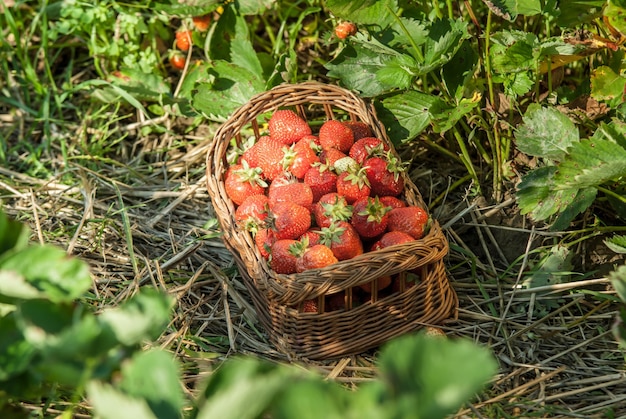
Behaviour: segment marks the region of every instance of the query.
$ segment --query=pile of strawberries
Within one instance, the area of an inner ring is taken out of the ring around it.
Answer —
[[[270,268],[280,274],[290,274],[323,267],[375,250],[419,239],[424,236],[429,220],[428,214],[420,207],[408,205],[401,197],[404,187],[403,171],[407,169],[390,150],[388,145],[372,135],[371,128],[362,122],[329,120],[322,124],[316,136],[308,123],[291,110],[279,110],[274,112],[268,122],[269,135],[262,136],[245,150],[239,150],[237,157],[227,170],[224,179],[226,193],[236,206],[235,218],[239,227],[252,232],[259,251],[268,261]],[[378,290],[388,286],[392,279],[378,279]]]

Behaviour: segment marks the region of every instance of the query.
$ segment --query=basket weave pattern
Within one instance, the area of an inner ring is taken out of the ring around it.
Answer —
[[[217,131],[207,154],[207,186],[213,206],[222,228],[224,242],[232,252],[262,323],[278,350],[295,357],[322,359],[357,353],[376,347],[394,337],[430,324],[438,324],[446,320],[456,318],[458,305],[457,297],[448,280],[442,258],[448,253],[448,244],[436,220],[427,235],[419,240],[366,253],[349,260],[341,261],[325,268],[315,269],[292,275],[283,275],[273,272],[256,247],[250,233],[239,229],[234,219],[235,207],[226,194],[223,177],[228,167],[226,156],[232,138],[240,144],[245,140],[244,135],[254,135],[258,138],[261,132],[260,126],[272,112],[284,108],[293,109],[309,122],[345,117],[364,122],[370,126],[374,135],[393,148],[382,125],[377,119],[374,109],[353,93],[340,87],[313,82],[294,85],[284,84],[254,97],[234,113]],[[388,275],[397,275],[401,278],[399,291],[386,295],[373,291],[370,300],[359,305],[353,302],[356,287]],[[426,207],[416,186],[405,175],[405,190],[402,197],[408,204]],[[324,296],[344,292],[345,309],[330,312],[324,309]],[[303,300],[318,298],[321,313],[300,313],[296,308]],[[410,288],[405,280],[409,271],[418,274],[420,281]]]

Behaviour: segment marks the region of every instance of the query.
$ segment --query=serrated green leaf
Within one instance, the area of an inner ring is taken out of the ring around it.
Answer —
[[[609,66],[600,66],[594,70],[591,76],[591,96],[598,101],[612,101],[615,99],[619,102],[624,102],[624,93],[626,86],[626,78],[616,73]]]
[[[604,122],[600,122],[596,130],[591,138],[594,139],[604,139],[609,140],[617,144],[626,149],[626,123],[618,119],[614,118],[608,123]]]
[[[222,0],[204,0],[193,3],[191,2],[181,2],[177,0],[168,0],[164,1],[154,2],[151,6],[154,10],[161,11],[173,16],[181,17],[181,18],[201,15],[209,13],[217,9],[217,8],[222,2]]]
[[[573,266],[571,262],[573,254],[569,252],[568,247],[557,245],[550,249],[549,253],[545,256],[542,259],[536,266],[532,268],[531,272],[522,283],[523,288],[533,288],[556,284],[568,281]]]
[[[213,63],[213,68],[209,71],[214,75],[215,79],[212,84],[205,83],[198,86],[197,92],[193,98],[193,107],[199,112],[205,114],[208,118],[220,120],[227,118],[234,110],[243,105],[253,96],[264,91],[265,85],[264,81],[260,79],[253,73],[234,64],[219,60]]]
[[[381,101],[376,101],[375,106],[379,117],[385,126],[389,137],[393,143],[397,145],[404,141],[414,138],[425,129],[427,128],[430,122],[430,115],[429,110],[432,105],[441,100],[435,96],[430,95],[413,90],[410,90],[405,92],[386,97]]]
[[[598,139],[586,139],[574,144],[569,153],[559,164],[559,169],[554,179],[556,189],[596,187],[606,182],[626,176],[626,149],[610,140]]]
[[[395,20],[389,28],[376,34],[378,39],[384,39],[387,46],[398,50],[404,50],[413,44],[420,46],[426,42],[429,32],[430,22],[402,16]],[[406,51],[410,53],[411,51]]]
[[[276,1],[272,0],[238,0],[237,3],[239,13],[243,15],[259,15],[264,13],[268,11]]]
[[[579,137],[576,127],[567,116],[556,109],[551,107],[542,107],[537,104],[531,104],[528,108],[523,118],[523,124],[520,125],[515,132],[516,144],[519,150],[530,155],[557,160],[561,160],[566,154],[571,146],[578,141]]]
[[[479,94],[472,98],[464,98],[454,105],[451,105],[442,101],[438,101],[430,107],[429,112],[430,113],[434,131],[438,133],[443,133],[452,128],[463,116],[467,114],[479,104],[481,98]]]
[[[484,3],[491,9],[494,14],[512,22],[520,15],[532,16],[541,13],[542,9],[540,0],[483,0]]]
[[[537,62],[537,57],[535,57],[535,51],[539,44],[537,36],[531,33],[521,31],[513,30],[497,32],[492,35],[493,44],[490,53],[494,71],[501,73],[513,73],[531,70],[535,69]]]
[[[268,417],[276,419],[290,419],[296,416],[300,419],[316,419],[320,418],[337,419],[341,419],[346,417],[347,410],[347,395],[345,390],[339,387],[333,382],[320,380],[315,377],[315,379],[299,380],[291,383],[294,384],[287,387],[278,395],[273,403]],[[320,403],[321,399],[325,402]]]
[[[0,270],[0,301],[8,303],[14,303],[16,299],[19,300],[23,300],[45,298],[46,294],[41,290],[37,288],[27,281],[24,277],[13,271],[5,270],[7,271]]]
[[[544,220],[560,211],[572,202],[578,193],[578,189],[574,188],[566,190],[556,190],[554,186],[554,177],[557,171],[557,167],[553,166],[548,166],[535,169],[523,176],[521,181],[517,188],[516,198],[519,206],[521,214],[528,214],[535,220]]]
[[[452,59],[462,45],[464,40],[469,38],[470,36],[467,30],[467,23],[461,20],[443,19],[445,20],[437,20],[428,27],[428,35],[423,46],[423,52],[424,62],[420,64],[420,73],[425,74],[442,66]]]
[[[606,0],[569,0],[566,7],[557,7],[556,10],[558,12],[556,22],[560,27],[575,28],[587,23],[590,23],[597,18],[602,16],[602,9],[606,2]]]
[[[151,410],[146,400],[132,397],[109,384],[95,380],[91,380],[86,386],[88,398],[91,403],[98,418],[107,419],[156,419],[157,417]]]
[[[179,368],[172,355],[162,350],[153,349],[148,351],[135,354],[131,360],[122,365],[122,379],[120,383],[120,389],[129,396],[146,400],[154,415],[161,419],[180,419],[185,400],[181,390]]]
[[[30,233],[28,228],[23,224],[17,221],[11,219],[2,211],[0,211],[0,270],[1,268],[1,261],[2,255],[11,250],[14,251],[18,251],[26,247],[28,243]]]
[[[623,1],[615,0],[609,0],[605,8],[603,13],[605,18],[608,19],[609,24],[623,34],[626,34],[626,5]]]
[[[250,37],[248,26],[248,23],[244,17],[239,14],[236,18],[234,28],[234,36],[231,41],[231,51],[230,62],[235,65],[247,70],[251,73],[254,74],[257,79],[263,80],[263,70],[256,52],[253,47]]]
[[[626,235],[614,235],[613,237],[604,240],[604,243],[614,252],[622,254],[626,254]]]
[[[393,0],[365,0],[361,1],[345,0],[326,0],[325,5],[332,14],[338,18],[351,21],[358,24],[371,25],[377,25],[382,28],[386,27],[396,20],[390,11],[397,12],[398,8],[397,1]]]
[[[591,187],[578,190],[573,200],[563,208],[558,209],[560,213],[559,215],[550,228],[553,231],[562,231],[567,229],[574,218],[579,214],[583,212],[592,205],[595,200],[598,190],[595,188]]]
[[[414,78],[417,64],[410,56],[402,54],[403,55],[394,56],[389,59],[384,67],[377,70],[376,75],[376,79],[383,85],[399,89],[408,89],[412,83]]]
[[[0,392],[4,387],[4,383],[12,377],[24,372],[28,367],[36,352],[34,347],[26,340],[17,325],[14,312],[0,318],[0,336],[3,336],[0,340]]]
[[[476,67],[478,63],[478,55],[468,40],[465,40],[457,52],[451,60],[443,66],[442,71],[443,81],[449,94],[458,100],[462,98],[464,93],[465,87],[472,79]]]

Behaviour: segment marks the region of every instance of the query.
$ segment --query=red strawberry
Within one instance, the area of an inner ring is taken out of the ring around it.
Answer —
[[[265,179],[272,180],[284,172],[282,163],[284,156],[283,144],[271,137],[266,136],[262,136],[258,141],[243,153],[242,160],[246,160],[251,167],[258,167],[262,169],[262,175]]]
[[[277,239],[274,231],[268,228],[266,228],[258,231],[254,237],[255,243],[257,247],[263,258],[268,259],[270,255],[270,251],[272,246],[276,241]]]
[[[392,280],[391,276],[386,276],[378,278],[376,280],[368,283],[363,284],[359,286],[362,290],[368,293],[372,292],[374,282],[376,282],[376,289],[379,291],[386,288],[387,287],[391,284]]]
[[[210,25],[212,18],[211,19],[211,14],[204,14],[206,15],[198,16],[193,16],[192,19],[194,25],[196,29],[200,32],[206,32],[208,29]]]
[[[345,197],[346,201],[351,204],[361,198],[369,196],[371,192],[368,177],[367,179],[365,168],[360,168],[357,170],[350,170],[340,174],[337,179],[336,189],[337,187],[337,193]]]
[[[269,265],[271,269],[280,274],[291,274],[296,272],[296,258],[291,250],[292,246],[298,243],[296,240],[290,239],[278,239],[271,247]]]
[[[377,157],[370,157],[364,163],[367,175],[372,191],[372,195],[385,196],[389,195],[396,196],[400,194],[404,188],[404,179],[401,173],[405,170],[406,166],[401,163],[399,159],[388,152],[387,158]]]
[[[366,159],[373,156],[379,156],[384,155],[389,150],[389,146],[381,141],[380,139],[373,137],[364,137],[355,142],[349,151],[349,156],[351,157],[360,164],[363,164]]]
[[[389,213],[388,230],[391,231],[400,231],[408,234],[415,239],[419,239],[423,237],[429,220],[428,214],[422,208],[415,206],[409,206],[411,207],[397,208],[392,209]]]
[[[192,44],[192,40],[191,37],[192,31],[187,29],[181,29],[183,30],[178,30],[175,34],[176,41],[176,45],[178,49],[184,52],[187,52]]]
[[[271,183],[268,189],[269,206],[272,208],[278,202],[283,202],[290,201],[310,209],[313,202],[313,194],[310,186],[305,183],[298,182],[284,175],[281,175],[274,179]]]
[[[267,217],[269,209],[269,198],[265,195],[251,195],[247,197],[235,211],[235,220],[240,227],[255,234],[257,233],[260,228],[264,225],[264,221]]]
[[[310,300],[305,300],[301,305],[300,312],[309,313],[318,313],[318,308],[319,304],[317,299],[308,299]]]
[[[317,244],[306,249],[303,255],[296,260],[296,272],[303,272],[310,269],[316,269],[328,266],[338,262],[338,260],[335,256],[330,248],[321,244]]]
[[[308,242],[308,246],[310,247],[319,244],[321,237],[320,232],[316,230],[310,229],[309,228],[300,238],[301,242],[302,241],[306,240]]]
[[[406,203],[402,200],[394,196],[381,196],[383,197],[379,197],[380,201],[386,206],[393,208],[398,208],[407,207]]]
[[[359,121],[346,121],[342,123],[347,126],[352,130],[355,142],[362,138],[368,137],[372,137],[372,132],[370,128],[366,123]]]
[[[395,245],[415,241],[413,237],[406,233],[399,231],[391,231],[384,234],[379,240],[381,249],[384,248]]]
[[[303,179],[308,169],[312,168],[312,165],[320,161],[320,160],[311,145],[313,140],[309,138],[314,136],[306,135],[286,150],[285,151],[283,162],[283,168],[291,172],[295,176],[300,179]]]
[[[178,51],[172,51],[169,56],[169,60],[170,64],[174,69],[179,70],[183,70],[185,66],[186,62],[186,59],[184,55]]]
[[[352,208],[348,203],[345,197],[337,193],[329,193],[324,195],[323,195],[315,205],[313,213],[316,223],[320,227],[327,227],[332,223],[336,221],[348,221],[352,215]]]
[[[320,144],[323,150],[327,150],[334,148],[339,150],[347,154],[354,142],[354,136],[351,129],[338,120],[328,120],[320,127],[319,134]]]
[[[230,166],[226,172],[224,180],[224,185],[227,195],[235,204],[239,205],[250,195],[261,195],[265,193],[265,188],[267,185],[261,178],[260,171],[249,167],[246,163],[243,164]]]
[[[328,193],[335,192],[336,190],[337,175],[329,170],[328,166],[320,164],[316,164],[307,171],[304,177],[304,182],[310,186],[313,194],[313,202],[317,202],[322,196]]]
[[[351,22],[341,22],[336,26],[334,30],[336,35],[339,39],[345,39],[356,34],[357,32],[357,28],[355,24]]]
[[[271,223],[278,239],[297,239],[309,229],[311,225],[311,215],[308,209],[302,206],[292,202],[279,202],[271,207]]]
[[[327,309],[326,312],[336,311],[345,309],[346,305],[345,297],[345,293],[344,291],[329,295],[325,296],[325,305]]]
[[[343,221],[339,221],[321,229],[321,234],[320,243],[329,246],[338,260],[345,260],[350,259],[363,253],[363,244],[357,232],[350,223]]]
[[[368,238],[374,238],[384,233],[387,227],[390,207],[383,206],[378,197],[366,197],[358,200],[353,204],[353,215],[351,221],[352,225],[361,237]]]
[[[307,122],[291,110],[278,110],[271,115],[268,125],[270,136],[283,144],[292,144],[299,140],[304,136],[312,133],[311,129]]]
[[[335,148],[330,149],[321,151],[319,157],[321,162],[330,167],[334,167],[335,163],[339,160],[348,156],[347,154]]]

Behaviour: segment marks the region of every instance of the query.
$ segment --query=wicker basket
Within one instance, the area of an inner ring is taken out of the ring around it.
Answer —
[[[259,136],[260,126],[272,112],[280,108],[293,109],[313,125],[331,118],[347,118],[364,122],[370,126],[374,135],[384,141],[393,149],[382,124],[378,121],[373,107],[351,92],[340,87],[313,82],[306,82],[294,85],[284,84],[256,96],[234,113],[217,131],[207,154],[207,184],[215,212],[221,224],[225,244],[231,250],[253,300],[261,322],[278,350],[293,357],[323,359],[358,353],[374,348],[394,337],[427,325],[439,324],[446,320],[456,319],[458,306],[457,297],[447,278],[443,260],[448,250],[448,245],[438,223],[434,221],[427,235],[422,239],[364,254],[324,268],[291,275],[280,275],[272,271],[256,247],[251,234],[238,228],[234,219],[235,206],[225,192],[223,176],[227,168],[226,155],[232,139],[241,144],[245,134]],[[392,293],[375,292],[376,287],[367,301],[357,306],[358,286],[388,275],[395,275],[400,286]],[[403,198],[410,204],[426,208],[417,187],[406,177]],[[341,292],[344,300],[343,309],[336,311],[328,311],[327,296]],[[316,298],[320,309],[318,313],[302,313],[296,309],[304,300]],[[419,275],[419,283],[409,287],[407,282],[408,272]]]

